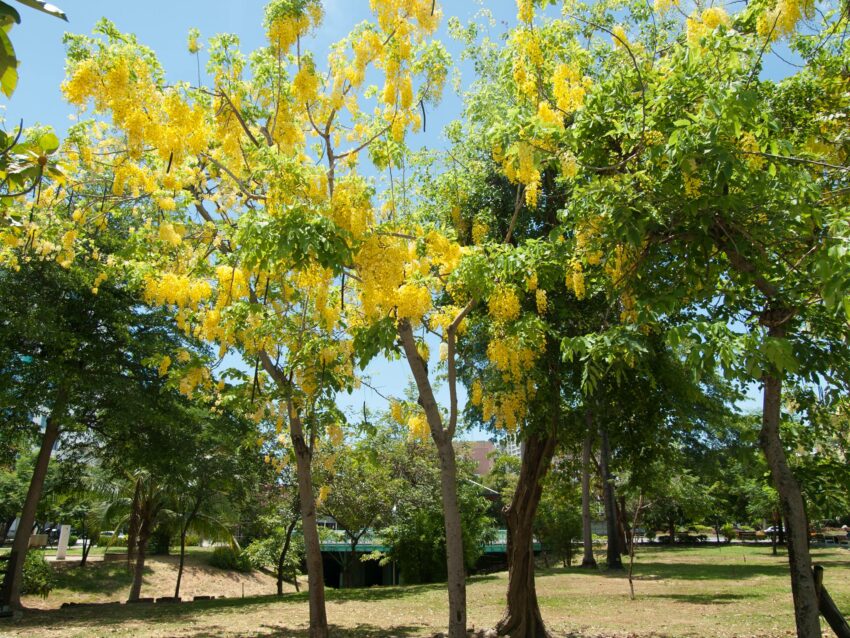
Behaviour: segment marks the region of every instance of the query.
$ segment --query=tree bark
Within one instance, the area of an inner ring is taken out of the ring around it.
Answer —
[[[616,496],[610,469],[610,453],[608,435],[604,427],[599,427],[600,441],[600,469],[603,486],[603,499],[606,513],[607,533],[607,569],[623,569],[618,538],[619,534],[617,518]]]
[[[290,432],[295,453],[299,496],[308,575],[309,595],[309,638],[328,638],[328,627],[326,611],[321,548],[318,532],[316,508],[312,482],[311,465],[312,453],[305,439],[301,419],[294,409],[290,407]]]
[[[181,585],[185,559],[185,546],[186,536],[190,525],[195,516],[196,516],[201,504],[201,499],[200,497],[195,500],[192,512],[190,513],[181,529],[180,540],[180,554],[177,578],[175,588],[174,598],[178,600]]]
[[[542,493],[542,481],[549,469],[556,444],[556,435],[552,431],[543,436],[530,436],[525,443],[517,486],[510,504],[504,511],[507,527],[508,590],[506,611],[496,628],[499,635],[506,635],[515,638],[548,638],[549,634],[544,624],[537,599],[534,574],[533,533],[533,523]],[[556,391],[557,399],[560,403],[560,391]],[[556,413],[552,420],[559,419]]]
[[[29,544],[29,540],[35,521],[36,512],[41,496],[53,447],[59,435],[59,426],[66,410],[67,398],[66,391],[60,387],[53,407],[47,420],[35,466],[11,549],[12,564],[8,566],[10,573],[8,585],[3,591],[4,600],[0,601],[0,606],[7,605],[17,609],[22,608],[20,599],[23,574],[23,565]]]
[[[632,535],[627,516],[626,507],[625,496],[621,494],[617,500],[618,510],[617,508],[618,519],[619,547],[622,554],[629,554],[631,550],[631,537]]]
[[[297,518],[294,518],[287,528],[283,546],[278,558],[277,569],[277,595],[279,596],[283,595],[284,569],[284,563],[290,547],[292,534],[297,523]]]
[[[327,638],[329,632],[326,612],[321,547],[318,534],[315,500],[311,473],[312,451],[305,438],[302,422],[290,399],[287,404],[290,420],[290,434],[296,458],[296,470],[308,575],[310,620],[309,625],[309,638]],[[292,382],[271,359],[266,351],[261,350],[259,354],[262,365],[281,390],[292,391]]]
[[[142,521],[139,532],[133,575],[133,580],[128,600],[128,602],[136,602],[139,600],[143,581],[143,575],[145,563],[147,546],[151,531],[150,527],[150,522],[147,518]]]
[[[591,497],[590,479],[591,456],[593,441],[593,421],[592,412],[588,409],[585,414],[588,428],[583,444],[582,453],[582,475],[581,479],[582,497],[582,519],[583,549],[582,568],[596,568],[597,564],[593,552],[590,503]]]
[[[449,605],[448,638],[466,638],[467,621],[465,569],[461,519],[457,494],[457,473],[455,453],[452,442],[456,417],[456,404],[453,365],[453,339],[449,344],[449,383],[452,402],[449,427],[445,429],[428,375],[426,364],[418,354],[412,328],[407,320],[398,322],[398,333],[419,394],[419,402],[425,413],[431,434],[437,448],[440,465],[441,489],[446,540],[447,578]]]
[[[781,379],[777,376],[765,373],[763,377],[764,388],[762,429],[760,435],[760,442],[769,466],[774,485],[779,493],[782,512],[787,523],[788,554],[797,633],[798,638],[821,638],[818,601],[813,574],[808,542],[808,525],[803,498],[799,486],[788,465],[779,430],[781,410]],[[784,337],[781,327],[771,326],[768,334],[773,337]]]

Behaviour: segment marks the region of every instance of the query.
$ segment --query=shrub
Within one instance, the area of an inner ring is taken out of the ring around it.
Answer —
[[[192,546],[200,546],[202,540],[200,536],[196,534],[187,534],[185,539],[185,543],[187,547]],[[174,544],[179,547],[179,535],[178,535]]]
[[[46,598],[55,585],[54,573],[52,567],[45,561],[43,556],[40,552],[34,551],[29,551],[26,555],[23,567],[23,576],[21,592],[23,594],[37,595]]]
[[[229,546],[220,546],[215,548],[209,558],[209,564],[220,569],[243,572],[250,572],[252,568],[249,557],[242,551]]]
[[[150,538],[148,546],[148,553],[151,555],[169,555],[170,534],[168,530],[162,527],[158,527],[153,533]]]
[[[70,535],[68,541],[68,547],[70,548],[75,546],[79,540],[77,536],[73,535]]]

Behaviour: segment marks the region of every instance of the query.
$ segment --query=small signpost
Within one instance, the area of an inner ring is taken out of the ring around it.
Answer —
[[[56,556],[56,560],[65,560],[67,552],[71,527],[70,525],[62,525],[60,528],[60,532]]]

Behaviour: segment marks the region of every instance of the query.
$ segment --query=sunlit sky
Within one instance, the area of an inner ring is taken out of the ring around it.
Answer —
[[[228,32],[239,36],[243,53],[265,45],[262,25],[265,0],[144,0],[52,0],[68,14],[68,23],[21,6],[22,24],[15,26],[10,35],[21,63],[19,85],[11,100],[2,99],[7,129],[14,128],[21,119],[26,127],[38,123],[52,125],[60,136],[67,130],[73,110],[63,99],[59,88],[64,76],[64,47],[62,41],[64,32],[89,33],[100,17],[107,17],[121,30],[135,33],[141,42],[156,51],[170,81],[197,81],[197,61],[186,49],[188,29],[199,28],[203,41],[215,33]],[[460,47],[447,36],[445,18],[454,14],[464,22],[473,18],[485,6],[496,21],[490,28],[490,36],[495,38],[515,22],[516,8],[514,0],[453,0],[439,3],[443,7],[444,19],[437,35],[459,63]],[[308,46],[322,60],[330,44],[344,37],[354,25],[370,17],[368,0],[324,0],[325,20]],[[427,133],[418,135],[415,144],[439,149],[446,145],[441,132],[446,124],[461,115],[462,101],[448,82],[442,105],[427,112]],[[383,395],[402,396],[411,379],[405,360],[387,361],[382,359],[371,364],[366,371],[372,385]],[[384,410],[387,402],[365,385],[351,395],[340,395],[339,402],[356,420],[366,404],[370,410]],[[767,61],[765,74],[780,78],[785,70],[777,59]],[[467,64],[459,64],[463,85],[471,80],[471,67]],[[486,438],[488,434],[472,429],[461,438]],[[448,393],[444,386],[438,391],[438,399],[447,405]],[[459,396],[462,406],[467,397],[461,386]],[[743,406],[750,409],[754,406],[752,398]],[[202,51],[202,73],[205,62]]]

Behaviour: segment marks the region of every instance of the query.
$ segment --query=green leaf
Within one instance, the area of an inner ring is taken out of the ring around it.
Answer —
[[[7,25],[13,22],[19,24],[20,24],[21,20],[20,16],[16,9],[15,9],[4,2],[0,2],[0,24]]]
[[[17,85],[18,77],[17,67],[18,63],[11,41],[5,31],[0,30],[0,89],[7,97],[11,97],[14,92]]]
[[[38,137],[38,145],[47,155],[55,151],[59,148],[60,144],[59,138],[53,132],[47,132]]]
[[[55,6],[42,0],[16,0],[20,3],[37,10],[59,18],[63,20],[68,21],[67,15],[62,10]]]

